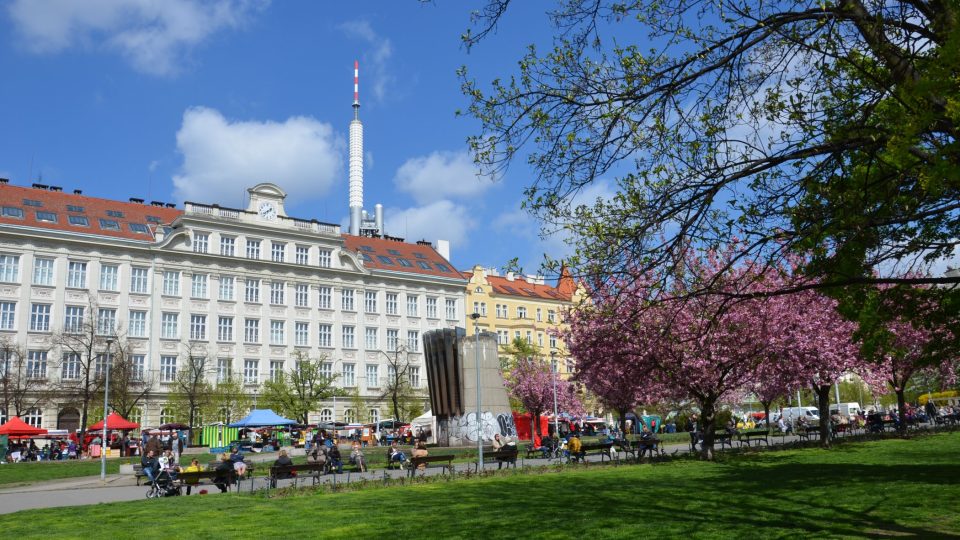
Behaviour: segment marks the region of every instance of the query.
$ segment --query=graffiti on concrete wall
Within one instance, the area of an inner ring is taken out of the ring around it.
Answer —
[[[477,412],[471,412],[459,417],[450,417],[441,421],[440,431],[446,431],[449,438],[448,444],[452,446],[475,444],[479,435],[485,443],[492,441],[495,434],[499,433],[503,436],[516,437],[516,430],[511,413],[496,415],[489,411],[484,411],[478,418]]]

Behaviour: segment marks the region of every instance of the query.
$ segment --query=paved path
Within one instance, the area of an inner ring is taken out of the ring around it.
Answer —
[[[0,489],[0,515],[28,509],[62,507],[144,499],[148,487],[136,485],[133,475],[108,475],[105,483],[101,483],[99,476],[47,481],[14,488]],[[401,478],[407,475],[407,471],[377,469],[362,474],[346,470],[353,466],[347,466],[343,474],[321,476],[320,481],[324,483],[356,482],[362,480],[382,480],[385,476],[391,478]],[[532,467],[556,464],[557,460],[539,459],[525,459],[522,449],[517,467]],[[252,481],[243,481],[240,486],[241,491],[264,488],[267,480],[259,476]],[[689,451],[689,444],[683,443],[664,444],[664,453],[670,455]],[[275,453],[261,455],[248,455],[248,461],[259,463],[272,461],[276,457]],[[797,441],[797,437],[772,436],[771,445]],[[458,472],[476,469],[476,463],[457,463],[454,468]],[[442,469],[437,466],[416,473],[432,476],[442,473]],[[215,486],[204,486],[210,495],[221,496]],[[594,454],[587,457],[588,462],[601,462],[601,456]],[[309,479],[298,479],[298,485],[309,485],[313,481]],[[386,451],[381,447],[368,448],[368,453]],[[293,484],[295,480],[281,481],[281,486]],[[348,455],[350,450],[344,449],[344,455]],[[491,465],[486,463],[485,468],[490,469]],[[296,450],[301,455],[303,450]]]

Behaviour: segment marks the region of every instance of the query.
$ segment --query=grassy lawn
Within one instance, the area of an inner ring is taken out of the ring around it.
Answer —
[[[960,432],[912,439],[847,444],[830,451],[815,449],[764,452],[734,457],[716,464],[685,460],[655,465],[573,467],[557,473],[545,468],[538,474],[511,474],[400,486],[374,487],[346,493],[303,492],[281,497],[257,495],[197,496],[23,512],[0,517],[0,528],[9,538],[36,537],[78,538],[94,530],[108,537],[168,538],[172,535],[218,538],[259,537],[266,531],[310,522],[314,536],[353,538],[391,537],[446,538],[568,538],[689,537],[736,538],[908,536],[920,538],[960,537],[960,466],[956,458],[960,445]]]
[[[0,487],[8,487],[13,485],[40,482],[48,480],[95,476],[100,474],[101,463],[99,459],[90,460],[73,460],[49,462],[29,462],[0,465]],[[131,458],[107,458],[107,474],[115,474],[119,472],[120,463],[140,463],[140,457]],[[210,454],[186,455],[186,458],[197,457],[203,464],[213,458]]]

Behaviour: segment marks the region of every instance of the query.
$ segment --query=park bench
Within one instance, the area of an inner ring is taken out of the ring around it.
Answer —
[[[326,463],[307,463],[305,464],[283,465],[274,465],[270,467],[268,474],[268,483],[271,488],[275,488],[278,480],[283,479],[311,477],[315,486],[319,481],[320,475],[326,473],[328,466]],[[301,475],[300,473],[310,473]]]
[[[453,461],[456,457],[453,455],[426,455],[428,456],[416,457],[411,458],[409,462],[410,468],[408,472],[408,476],[412,477],[418,469],[422,463],[426,468],[431,463],[440,463],[444,473],[445,474],[448,470],[452,475],[453,471]]]
[[[832,430],[835,437],[842,434],[846,434],[852,431],[854,428],[853,424],[847,423],[840,423],[836,424],[832,424]]]
[[[719,443],[722,451],[724,446],[728,446],[732,450],[733,446],[732,442],[734,433],[726,431],[718,431],[714,433],[714,441],[715,445]],[[702,443],[702,437],[701,439],[701,445]]]
[[[199,486],[203,481],[203,485],[214,485],[214,480],[218,477],[218,473],[212,469],[202,471],[180,472],[176,478],[177,485],[181,488],[189,485],[191,488]],[[236,485],[239,491],[239,478],[236,471],[231,469],[227,473],[227,486]],[[250,468],[247,473],[250,474]]]
[[[600,443],[596,443],[582,444],[579,452],[575,455],[571,452],[568,456],[568,463],[572,461],[581,461],[586,462],[585,458],[588,452],[597,451],[601,457],[601,463],[605,458],[609,458],[612,460],[615,454],[619,460],[619,456],[617,454],[610,452],[613,446],[613,442],[604,442]]]
[[[499,469],[505,462],[508,466],[512,464],[516,469],[516,463],[519,451],[518,446],[511,444],[503,447],[499,450],[484,454],[485,456],[485,461],[496,462]]]
[[[803,440],[807,440],[812,437],[819,437],[820,431],[820,427],[817,425],[809,425],[801,428],[795,429],[795,432],[799,438]]]
[[[758,448],[761,441],[769,446],[768,435],[768,431],[764,429],[765,430],[752,430],[740,432],[737,435],[738,441],[741,447],[745,444],[750,447],[752,440],[756,440]]]
[[[660,439],[654,437],[649,439],[638,439],[633,443],[635,446],[637,451],[635,456],[638,461],[643,458],[645,453],[648,453],[652,459],[657,453],[663,454],[662,443]]]

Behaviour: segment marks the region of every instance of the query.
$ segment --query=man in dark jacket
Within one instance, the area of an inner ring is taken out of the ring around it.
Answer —
[[[221,454],[220,461],[215,470],[216,474],[213,483],[220,489],[221,493],[227,492],[231,477],[234,472],[233,462],[229,460],[228,456],[225,454]]]
[[[148,450],[142,457],[141,460],[142,470],[149,480],[150,482],[154,482],[160,469],[160,465],[159,461],[152,450]]]

